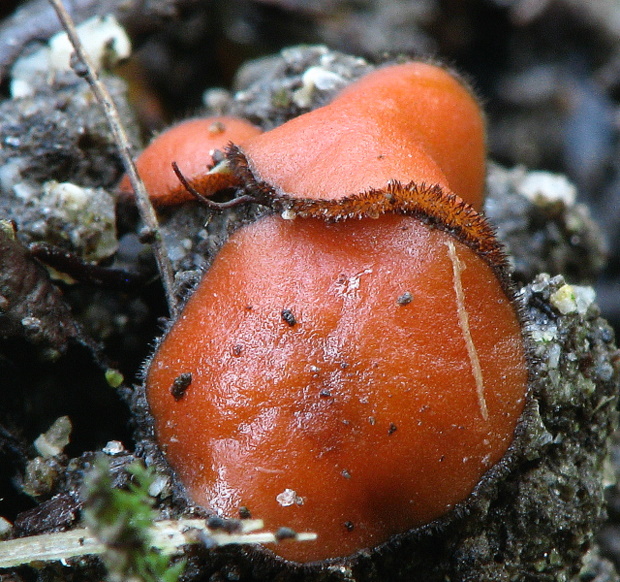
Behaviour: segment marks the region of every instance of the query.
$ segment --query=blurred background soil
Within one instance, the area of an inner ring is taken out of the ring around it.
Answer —
[[[586,202],[605,231],[609,252],[607,268],[597,284],[598,300],[606,317],[617,327],[620,321],[620,157],[618,151],[620,80],[620,5],[614,0],[583,2],[576,0],[360,0],[347,2],[336,0],[203,1],[191,0],[97,2],[93,0],[74,0],[68,4],[77,20],[113,11],[131,35],[135,53],[120,71],[129,82],[143,137],[201,109],[206,88],[229,88],[242,63],[299,43],[324,43],[330,48],[376,61],[391,55],[433,56],[455,67],[469,78],[485,105],[488,118],[490,159],[508,166],[523,164],[529,168],[564,173],[578,186],[580,200]],[[46,1],[17,2],[7,0],[0,6],[0,67],[5,95],[8,90],[8,68],[18,54],[31,51],[59,27]]]

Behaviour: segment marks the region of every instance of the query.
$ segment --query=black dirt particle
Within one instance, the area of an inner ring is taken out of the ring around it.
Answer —
[[[348,532],[349,532],[353,531],[354,527],[355,527],[352,521],[346,521],[345,523],[344,521],[344,526]]]
[[[207,518],[206,525],[210,530],[223,531],[227,533],[236,533],[240,531],[242,527],[241,521],[236,519],[227,519],[215,516]]]
[[[397,429],[397,427],[394,423],[390,423],[388,430],[388,435],[392,435]]]
[[[408,291],[402,294],[397,298],[397,302],[400,306],[404,306],[410,304],[413,298],[412,294]]]
[[[296,532],[290,528],[286,527],[280,527],[275,533],[275,538],[279,541],[287,539],[295,539],[297,536]]]
[[[190,385],[192,380],[192,377],[191,373],[183,373],[176,377],[170,389],[170,393],[174,398],[177,401],[181,400],[184,396],[187,389]]]
[[[155,239],[155,234],[152,230],[145,227],[140,230],[139,235],[139,241],[144,244],[148,244],[152,243]]]
[[[297,321],[295,317],[292,312],[288,309],[283,309],[281,313],[281,317],[283,321],[289,325],[291,327],[295,326],[297,323]]]
[[[233,356],[238,357],[242,354],[243,350],[243,346],[239,344],[233,346],[232,351]]]

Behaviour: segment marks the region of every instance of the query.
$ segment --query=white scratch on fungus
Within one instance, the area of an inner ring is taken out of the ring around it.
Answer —
[[[484,383],[479,359],[471,334],[469,323],[469,317],[465,305],[465,297],[461,279],[461,273],[465,269],[458,257],[454,243],[451,240],[445,243],[448,248],[448,254],[452,264],[453,270],[453,278],[457,307],[457,312],[460,326],[466,346],[475,381],[479,407],[482,417],[486,422],[488,419],[488,410],[484,394]]]

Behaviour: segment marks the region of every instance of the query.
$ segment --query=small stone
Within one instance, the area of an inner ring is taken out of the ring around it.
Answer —
[[[72,426],[71,422],[68,416],[63,416],[58,418],[46,432],[42,434],[35,440],[34,444],[37,451],[44,459],[59,455],[69,443]]]
[[[149,487],[148,492],[151,497],[166,497],[169,489],[170,482],[168,477],[164,475],[157,475]]]
[[[575,294],[572,286],[566,283],[555,292],[551,294],[550,299],[551,304],[561,313],[564,315],[578,311],[575,299]]]
[[[125,452],[125,448],[122,442],[114,440],[110,441],[103,447],[102,452],[106,454],[111,456],[115,456]]]
[[[13,528],[13,525],[5,518],[1,516],[0,517],[0,539],[3,539],[9,536]]]
[[[287,507],[295,505],[304,505],[304,499],[297,494],[297,492],[291,489],[287,488],[281,493],[276,496],[276,501],[283,507]]]

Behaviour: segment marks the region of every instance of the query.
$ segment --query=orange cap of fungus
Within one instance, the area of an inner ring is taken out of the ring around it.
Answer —
[[[195,199],[181,183],[172,168],[172,162],[176,162],[181,172],[192,186],[207,197],[224,188],[232,186],[237,182],[231,174],[221,173],[208,174],[209,169],[214,165],[213,154],[214,150],[223,150],[228,144],[241,142],[261,133],[260,129],[243,119],[232,117],[221,116],[215,117],[192,119],[177,124],[156,137],[145,149],[136,160],[137,170],[153,203],[159,205],[172,205]],[[119,184],[120,195],[133,195],[133,190],[126,174]]]
[[[193,501],[224,517],[236,517],[245,506],[272,531],[281,526],[318,533],[317,541],[276,545],[273,552],[290,561],[309,562],[348,555],[435,520],[466,499],[487,472],[504,456],[511,442],[526,399],[528,376],[521,326],[515,308],[486,252],[472,250],[473,231],[457,238],[412,216],[392,214],[333,223],[311,217],[288,221],[277,215],[266,216],[232,234],[155,353],[147,371],[146,394],[161,449]],[[174,390],[182,377],[184,391]]]
[[[454,192],[478,210],[482,207],[485,171],[485,124],[479,104],[469,89],[443,68],[419,62],[405,64],[385,67],[367,75],[344,90],[331,104],[300,116],[243,144],[241,150],[255,179],[267,183],[280,193],[307,198],[334,199],[363,192],[371,188],[384,188],[390,180],[430,185],[436,184]]]

